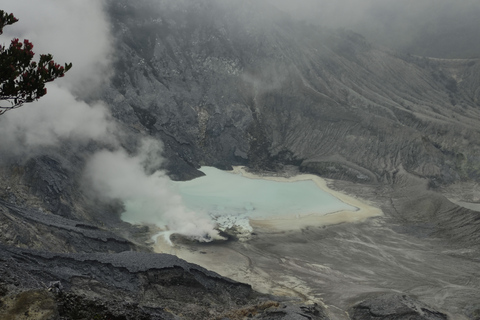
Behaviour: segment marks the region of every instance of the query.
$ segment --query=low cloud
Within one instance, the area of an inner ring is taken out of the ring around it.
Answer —
[[[318,25],[334,28],[343,28],[350,29],[365,36],[370,41],[404,52],[421,55],[449,58],[462,58],[477,57],[480,49],[480,35],[478,31],[480,27],[480,2],[476,0],[464,0],[460,1],[446,0],[424,0],[420,1],[404,0],[267,0],[272,5],[290,14],[294,17]]]

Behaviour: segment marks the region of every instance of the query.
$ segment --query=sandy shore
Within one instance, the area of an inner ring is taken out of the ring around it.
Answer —
[[[345,203],[358,209],[355,211],[339,211],[327,214],[313,214],[301,216],[295,215],[285,217],[260,220],[249,219],[251,226],[255,229],[261,229],[265,231],[281,231],[296,230],[311,226],[331,225],[346,222],[359,222],[371,217],[380,216],[384,214],[380,209],[372,206],[365,202],[340,192],[328,188],[327,181],[320,177],[310,174],[303,174],[287,178],[283,177],[265,176],[256,175],[246,171],[243,167],[236,166],[231,172],[235,174],[240,174],[245,177],[251,179],[261,179],[282,182],[293,182],[297,181],[312,180],[322,190],[330,194]]]
[[[189,245],[176,243],[172,245],[164,236],[160,235],[153,246],[155,252],[173,254],[185,260],[199,265],[235,280],[251,284],[254,289],[260,292],[283,296],[296,296],[308,302],[322,303],[311,290],[308,283],[303,280],[292,275],[288,276],[281,273],[274,276],[270,270],[265,270],[259,265],[253,262],[249,255],[248,242],[231,244],[219,242],[214,245],[197,244],[193,243]],[[313,214],[300,216],[296,215],[279,217],[262,220],[250,220],[250,223],[256,233],[264,234],[299,230],[306,227],[336,224],[346,222],[359,222],[371,217],[383,215],[382,211],[352,196],[328,188],[326,180],[314,175],[304,174],[288,178],[256,175],[246,171],[241,167],[235,167],[231,174],[238,174],[251,179],[262,179],[283,182],[290,182],[306,180],[313,180],[319,188],[358,210],[354,211],[342,211],[326,214]]]
[[[370,203],[355,197],[354,193],[347,194],[331,190],[328,186],[331,182],[312,175],[303,175],[287,178],[250,174],[241,168],[235,168],[234,173],[252,179],[265,179],[285,182],[303,180],[313,180],[318,187],[358,210],[337,212],[324,215],[312,215],[285,217],[250,221],[254,233],[245,241],[220,241],[209,243],[188,242],[177,236],[171,246],[163,236],[159,236],[154,247],[155,252],[172,254],[189,262],[197,264],[234,280],[250,284],[256,291],[301,300],[307,303],[324,304],[330,319],[346,320],[350,317],[343,311],[351,307],[352,303],[362,300],[369,294],[375,295],[385,292],[402,292],[416,297],[428,304],[441,306],[445,311],[452,312],[452,319],[464,319],[459,314],[466,310],[464,306],[477,305],[480,289],[478,282],[478,261],[467,259],[455,248],[455,254],[436,239],[430,239],[394,230],[387,219],[366,219],[382,215],[382,211]],[[368,195],[373,199],[374,195],[361,186],[340,183],[343,187]],[[420,184],[416,186],[421,193],[425,186]],[[322,225],[332,225],[328,227],[314,227]]]

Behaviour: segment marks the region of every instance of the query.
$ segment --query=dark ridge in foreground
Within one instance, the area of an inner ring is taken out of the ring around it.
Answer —
[[[230,280],[217,274],[168,254],[153,254],[133,252],[124,252],[116,254],[56,254],[2,246],[0,248],[0,270],[3,275],[0,282],[0,316],[4,319],[16,318],[23,315],[29,315],[34,319],[226,319],[299,319],[326,320],[330,319],[323,308],[317,305],[305,306],[297,302],[259,294],[253,291],[249,285]],[[435,320],[448,319],[447,316],[407,296],[385,295],[361,303],[352,308],[351,315],[353,320],[381,319],[412,320]]]
[[[311,319],[327,319],[320,306],[303,306],[294,302],[282,301],[275,297],[261,295],[253,291],[249,285],[234,281],[168,254],[154,254],[129,251],[115,254],[57,254],[3,246],[0,249],[1,293],[0,302],[3,307],[0,312],[0,317],[15,317],[31,312],[34,319],[48,319],[38,315],[42,313],[50,315],[49,319],[164,319],[241,319],[245,316],[256,319],[293,319],[305,317]]]

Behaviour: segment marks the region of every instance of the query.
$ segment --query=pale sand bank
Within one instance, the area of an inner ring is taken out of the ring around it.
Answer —
[[[282,177],[264,176],[256,175],[246,171],[243,167],[236,166],[231,172],[252,179],[261,179],[282,182],[293,182],[297,181],[312,180],[322,190],[330,194],[345,203],[358,209],[359,210],[353,211],[344,210],[326,214],[292,215],[293,216],[274,217],[267,219],[258,220],[250,219],[250,223],[253,228],[259,228],[265,231],[279,231],[296,230],[311,226],[319,226],[335,224],[346,222],[359,222],[371,217],[380,216],[384,214],[380,209],[372,206],[351,196],[345,194],[331,189],[327,185],[327,181],[320,177],[310,174],[303,174],[287,178]]]

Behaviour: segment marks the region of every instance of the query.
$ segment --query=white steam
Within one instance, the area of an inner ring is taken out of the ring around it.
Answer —
[[[56,145],[60,140],[69,139],[74,142],[103,141],[112,141],[111,131],[115,130],[108,111],[100,102],[87,103],[81,98],[91,97],[92,93],[108,81],[108,67],[110,66],[112,49],[108,24],[102,9],[102,1],[94,0],[72,0],[68,1],[48,0],[41,1],[13,0],[4,0],[1,8],[9,13],[13,13],[20,21],[4,28],[4,34],[0,37],[0,41],[7,46],[12,38],[29,39],[34,45],[35,59],[39,59],[39,54],[51,53],[58,64],[73,62],[73,67],[65,76],[47,85],[47,94],[38,101],[26,104],[18,109],[7,112],[0,117],[0,152],[31,154],[45,146]],[[8,102],[2,101],[2,105],[8,106]]]
[[[44,0],[40,1],[24,0],[4,0],[1,5],[3,10],[14,14],[20,21],[5,28],[2,42],[8,43],[10,38],[15,37],[22,39],[29,39],[34,45],[34,52],[38,54],[49,53],[53,54],[55,61],[60,64],[72,62],[73,67],[61,81],[57,80],[58,85],[65,87],[79,95],[87,96],[104,84],[108,77],[113,50],[109,22],[104,12],[102,0]]]
[[[122,219],[132,223],[154,224],[161,228],[201,241],[209,241],[215,239],[221,239],[214,225],[209,217],[189,210],[183,205],[181,197],[177,194],[171,191],[170,180],[162,171],[156,171],[149,175],[145,169],[151,162],[156,149],[155,142],[146,139],[137,155],[129,155],[123,150],[110,151],[104,150],[95,154],[88,163],[86,170],[88,185],[93,187],[92,191],[110,199],[122,199],[126,208]]]
[[[180,196],[169,190],[169,179],[164,173],[154,170],[159,168],[159,145],[149,140],[144,143],[135,156],[128,155],[115,138],[122,135],[113,120],[107,107],[101,102],[91,102],[101,88],[109,81],[113,49],[108,20],[103,10],[103,0],[44,0],[40,1],[24,0],[3,0],[1,9],[14,14],[20,21],[5,28],[0,43],[8,45],[12,38],[29,39],[33,44],[37,60],[39,54],[51,53],[58,64],[73,62],[73,67],[64,77],[46,85],[48,94],[36,102],[26,104],[18,109],[7,112],[0,117],[0,152],[4,155],[33,155],[44,151],[46,146],[54,146],[68,140],[71,145],[80,145],[93,141],[110,144],[115,151],[104,150],[97,153],[88,161],[85,173],[88,190],[94,191],[96,196],[103,199],[122,199],[127,210],[125,214],[140,222],[156,224],[163,228],[203,241],[219,238],[210,217],[187,210],[183,205]]]
[[[113,142],[114,137],[110,134],[115,130],[115,125],[109,118],[108,111],[104,105],[100,102],[89,104],[74,97],[69,91],[53,84],[49,86],[47,95],[37,102],[6,113],[0,117],[0,134],[2,138],[0,142],[0,151],[18,154],[25,153],[35,153],[35,148],[58,145],[61,140],[68,139],[80,143],[86,143],[91,140],[106,142]]]

